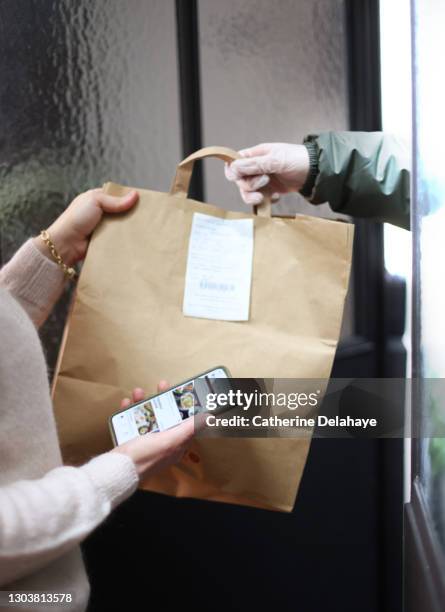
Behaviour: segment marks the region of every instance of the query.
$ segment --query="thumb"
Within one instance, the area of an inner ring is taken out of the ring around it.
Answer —
[[[192,439],[195,433],[195,424],[194,417],[188,417],[187,419],[183,420],[180,424],[163,431],[157,434],[158,438],[164,438],[167,442],[173,446],[179,446],[186,443]]]
[[[130,209],[135,204],[139,198],[138,191],[133,190],[122,196],[112,196],[101,192],[96,195],[96,201],[104,212],[111,213],[116,213],[123,212]]]

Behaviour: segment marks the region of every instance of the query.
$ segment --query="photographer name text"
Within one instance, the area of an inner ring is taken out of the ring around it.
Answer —
[[[316,426],[321,427],[341,427],[367,429],[377,427],[377,419],[371,418],[354,418],[349,416],[345,417],[328,417],[323,415],[319,415],[315,417],[302,417],[298,416],[288,417],[283,417],[276,415],[266,417],[257,415],[252,417],[236,415],[229,417],[219,416],[211,414],[206,416],[206,425],[209,427],[248,428],[253,427],[278,428],[312,428]]]

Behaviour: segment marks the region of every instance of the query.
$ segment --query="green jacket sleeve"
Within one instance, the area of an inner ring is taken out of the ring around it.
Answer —
[[[318,172],[308,200],[315,204],[328,202],[334,211],[357,217],[371,218],[375,220],[391,223],[406,229],[410,229],[410,194],[409,153],[406,146],[393,136],[379,132],[329,132],[316,135],[310,135],[304,140],[310,154],[316,152],[318,159]]]

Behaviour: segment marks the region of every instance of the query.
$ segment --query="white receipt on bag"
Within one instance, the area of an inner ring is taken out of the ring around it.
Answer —
[[[184,296],[183,307],[184,315],[202,318],[233,321],[247,321],[249,316],[253,253],[253,219],[227,220],[199,213],[194,213],[189,244]]]

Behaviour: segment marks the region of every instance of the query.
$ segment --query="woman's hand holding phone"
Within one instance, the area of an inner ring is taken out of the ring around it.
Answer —
[[[196,425],[194,418],[188,418],[178,425],[170,429],[151,435],[140,436],[116,447],[111,452],[117,452],[129,456],[133,461],[140,479],[150,476],[164,468],[181,460],[189,445],[195,433]],[[132,399],[128,398],[123,399],[120,407],[124,409],[134,403],[142,400],[147,396],[141,388],[135,388],[132,394]],[[170,385],[165,381],[161,381],[158,385],[158,393],[167,390]]]

